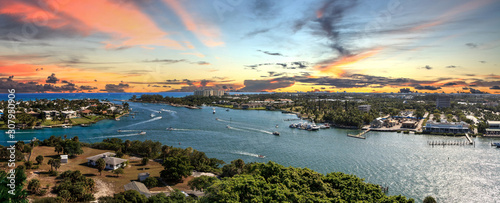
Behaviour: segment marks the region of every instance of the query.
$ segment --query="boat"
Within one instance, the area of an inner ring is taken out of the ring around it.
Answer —
[[[288,126],[291,128],[297,128],[297,124],[293,123]]]
[[[320,126],[321,129],[326,129],[330,128],[330,127],[328,123],[325,124]]]
[[[150,116],[151,117],[155,117],[155,114],[152,113]]]
[[[72,128],[72,126],[70,125],[63,125],[62,128]]]
[[[213,114],[217,113],[216,112],[214,107],[213,110]]]
[[[115,118],[116,121],[120,121],[120,118]]]
[[[122,132],[122,130],[120,129],[118,130],[116,131],[118,132]]]
[[[226,111],[229,111],[229,109],[226,109]]]
[[[43,127],[41,126],[34,126],[34,129],[43,129]]]
[[[492,143],[498,148],[500,148],[500,143]]]
[[[81,127],[90,127],[90,124],[80,124]]]
[[[278,128],[279,127],[277,123],[275,127]]]
[[[139,134],[141,135],[145,135],[147,133],[145,131],[141,131]]]
[[[231,128],[228,124],[226,127],[227,128]]]
[[[170,128],[169,126],[166,130],[171,131],[175,129],[171,127]]]
[[[162,108],[161,111],[166,111],[166,110]]]
[[[280,133],[276,131],[271,134],[278,136],[280,135]]]
[[[265,156],[263,155],[258,155],[258,158],[265,158]]]
[[[215,118],[215,120],[219,120],[219,118]]]

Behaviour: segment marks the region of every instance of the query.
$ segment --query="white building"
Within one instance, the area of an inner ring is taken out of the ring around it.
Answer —
[[[467,123],[463,122],[459,122],[455,123],[451,122],[451,123],[446,122],[440,123],[432,121],[428,121],[426,124],[424,131],[424,132],[449,133],[469,133],[469,126]]]
[[[100,158],[103,158],[106,164],[106,165],[105,169],[112,170],[118,169],[118,168],[126,166],[126,163],[124,163],[128,160],[115,157],[115,153],[107,152],[104,153],[100,154],[90,157],[87,158],[89,167],[90,166],[95,166]]]
[[[77,116],[77,112],[72,110],[68,110],[66,111],[62,111],[61,113],[64,118],[70,118],[68,119],[76,118]]]
[[[61,163],[68,163],[68,155],[60,155],[61,161]]]
[[[201,90],[196,90],[194,91],[194,95],[199,96],[223,96],[225,92],[224,90],[205,89]]]
[[[487,125],[488,123],[489,128],[486,129],[486,135],[496,135],[496,136],[500,135],[500,121],[487,121]]]
[[[371,105],[359,105],[358,108],[359,111],[366,112],[368,113],[370,111],[371,107]]]

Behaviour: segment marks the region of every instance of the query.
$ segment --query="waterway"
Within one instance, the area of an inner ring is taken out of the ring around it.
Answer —
[[[228,163],[232,160],[241,158],[246,162],[262,162],[273,161],[286,166],[307,167],[324,174],[336,171],[357,175],[369,182],[389,187],[389,195],[403,195],[421,202],[425,196],[431,195],[441,202],[495,202],[500,195],[500,149],[491,147],[489,142],[500,142],[500,139],[473,138],[476,145],[460,146],[429,146],[427,141],[465,141],[465,137],[452,137],[406,134],[391,132],[368,132],[365,140],[347,137],[347,133],[356,133],[361,131],[342,129],[323,129],[319,131],[308,131],[289,128],[289,124],[302,121],[283,121],[287,119],[293,119],[297,116],[274,111],[236,110],[215,107],[215,115],[211,106],[200,109],[190,109],[159,104],[130,103],[133,115],[122,117],[119,121],[111,120],[102,121],[89,127],[75,127],[67,129],[58,128],[38,130],[22,130],[16,136],[17,140],[46,139],[52,135],[73,137],[77,136],[84,142],[99,142],[106,138],[116,137],[125,140],[150,140],[159,141],[164,144],[185,148],[190,147],[205,152],[207,156],[221,159]],[[127,99],[128,95],[117,94],[115,99]],[[0,144],[6,145],[6,135],[0,138]],[[275,131],[281,132],[279,137],[271,134]],[[138,135],[143,130],[146,135]],[[167,130],[170,126],[174,130]],[[260,154],[266,158],[259,158]]]

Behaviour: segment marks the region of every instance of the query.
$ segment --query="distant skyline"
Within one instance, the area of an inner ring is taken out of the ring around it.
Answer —
[[[0,92],[13,87],[19,92],[152,92],[175,91],[191,92],[197,89],[210,88],[251,92],[267,91],[284,92],[306,91],[359,92],[397,92],[402,88],[408,88],[412,91],[435,93],[450,93],[463,92],[500,94],[500,0],[459,0],[429,1],[397,0],[379,1],[357,0],[272,1],[262,0],[211,0],[207,1],[165,0],[72,0],[49,1],[21,0],[16,1],[0,0]]]

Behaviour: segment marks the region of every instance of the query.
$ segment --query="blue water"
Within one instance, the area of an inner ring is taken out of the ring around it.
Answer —
[[[247,162],[266,162],[271,160],[286,166],[307,167],[322,173],[337,171],[356,175],[372,183],[389,186],[389,195],[401,194],[421,201],[426,195],[432,195],[440,202],[494,202],[500,195],[500,149],[490,147],[490,141],[499,142],[500,139],[475,138],[476,144],[472,146],[461,146],[431,147],[426,143],[433,140],[464,141],[464,137],[450,137],[406,134],[386,132],[368,132],[366,141],[348,137],[346,133],[355,133],[357,130],[335,129],[328,129],[312,132],[288,128],[289,124],[296,121],[283,121],[296,116],[270,111],[262,111],[228,110],[216,107],[215,115],[211,106],[200,109],[190,109],[159,104],[129,103],[135,118],[130,115],[122,117],[120,121],[110,120],[101,121],[90,127],[74,127],[70,129],[59,128],[38,130],[25,130],[16,135],[18,140],[29,140],[33,138],[46,139],[52,135],[73,137],[78,135],[81,141],[98,142],[106,138],[115,137],[125,140],[156,140],[168,145],[185,148],[190,147],[205,152],[210,157],[222,159],[228,163],[232,160],[240,158]],[[125,99],[123,95],[113,95],[116,99]],[[279,131],[281,136],[273,136],[272,131]],[[139,135],[139,131],[145,131],[147,135]],[[0,144],[5,143],[5,139],[0,137]],[[168,132],[168,126],[175,129]],[[263,154],[265,158],[257,158]],[[162,108],[167,111],[159,112]],[[152,112],[156,117],[151,117]]]

